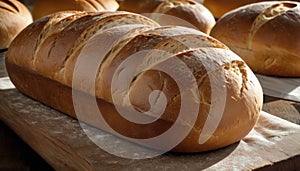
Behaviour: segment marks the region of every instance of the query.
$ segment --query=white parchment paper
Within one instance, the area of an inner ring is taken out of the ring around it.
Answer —
[[[11,81],[10,81],[9,77],[2,77],[4,78],[0,78],[0,90],[3,90],[14,89],[15,87]]]

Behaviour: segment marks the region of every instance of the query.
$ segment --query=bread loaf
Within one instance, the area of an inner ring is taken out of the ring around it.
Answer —
[[[272,1],[270,0],[203,0],[203,5],[206,7],[211,11],[215,18],[219,18],[226,13],[239,7],[250,4],[265,1]],[[299,3],[299,0],[295,0],[293,1],[298,1]]]
[[[67,11],[71,10],[78,11],[82,11],[95,12],[108,10],[109,11],[116,11],[119,6],[117,2],[114,0],[35,0],[35,2],[33,6],[32,12],[34,20],[38,19],[49,14],[50,14],[61,11]]]
[[[148,0],[120,0],[119,2],[120,6],[118,10],[123,11],[128,11],[136,13],[151,13],[154,15],[146,14],[149,18],[150,17],[162,25],[176,25],[196,28],[203,32],[209,33],[211,29],[215,23],[215,19],[209,10],[199,3],[192,0],[152,0],[154,1]]]
[[[18,33],[22,31],[25,27],[31,23],[32,23],[32,18],[31,14],[27,8],[21,3],[16,0],[0,0],[0,49],[4,49],[8,47],[11,42],[16,36]]]
[[[254,72],[262,74],[278,76],[287,76],[300,77],[300,31],[300,3],[289,1],[273,1],[271,2],[262,2],[249,5],[239,8],[228,13],[219,19],[212,31],[211,35],[224,43],[232,50],[242,57]]]
[[[19,91],[43,103],[80,120],[134,142],[156,149],[183,152],[201,152],[221,148],[241,140],[255,125],[262,107],[262,89],[255,76],[242,59],[232,52],[224,45],[215,39],[199,31],[189,28],[177,26],[160,26],[155,22],[141,15],[125,12],[100,12],[96,13],[82,12],[60,12],[40,19],[29,26],[17,37],[8,50],[6,57],[6,65],[9,76]],[[95,98],[98,106],[95,110],[92,105]],[[164,134],[175,128],[176,133]],[[101,110],[101,115],[104,119],[100,119],[97,110]],[[122,114],[129,111],[129,119]],[[147,142],[157,137],[159,139],[151,143]],[[32,39],[27,39],[27,35],[31,35]]]

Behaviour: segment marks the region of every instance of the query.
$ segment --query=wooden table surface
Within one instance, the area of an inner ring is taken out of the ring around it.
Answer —
[[[15,89],[8,90],[0,90],[0,120],[9,127],[55,169],[62,170],[164,170],[200,170],[204,169],[211,170],[272,170],[276,169],[291,170],[300,169],[300,126],[296,125],[300,123],[300,103],[272,98],[266,96],[263,110],[274,115],[262,114],[260,120],[251,135],[240,142],[219,150],[205,153],[187,154],[181,154],[167,153],[154,158],[139,160],[120,158],[106,152],[93,143],[88,137],[82,129],[78,121],[63,114],[25,96],[20,93]],[[269,131],[269,137],[265,137],[266,143],[256,140],[252,142],[255,133],[259,133],[262,128]],[[8,76],[5,70],[3,53],[0,53],[0,78]],[[272,134],[273,128],[279,132]],[[283,118],[291,122],[277,118],[279,117]],[[110,145],[116,145],[114,141]],[[289,123],[294,122],[295,124]]]

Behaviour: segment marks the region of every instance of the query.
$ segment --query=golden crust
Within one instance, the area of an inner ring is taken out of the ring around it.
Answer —
[[[89,114],[82,116],[77,116],[74,110],[72,98],[72,89],[81,92],[81,97],[85,98],[88,105],[92,104],[91,100],[96,98],[105,119],[112,128],[127,137],[136,138],[147,138],[157,136],[166,131],[178,120],[177,125],[191,130],[185,138],[179,130],[178,134],[184,139],[171,151],[186,152],[201,152],[221,148],[241,140],[252,129],[258,118],[262,105],[263,96],[261,87],[256,77],[242,59],[217,40],[203,33],[193,29],[176,26],[167,26],[161,27],[153,21],[141,15],[122,12],[92,13],[71,13],[57,13],[39,20],[32,24],[19,34],[8,50],[6,61],[8,73],[16,87],[23,93],[71,116],[84,121],[101,129],[105,129],[104,124],[95,118],[96,112],[86,112]],[[149,124],[140,124],[126,120],[115,110],[117,106],[128,111],[131,104],[139,112],[140,117],[158,119],[154,122]],[[86,67],[91,67],[92,63],[100,66],[96,70],[96,80],[90,80],[90,74],[85,71],[76,75],[77,82],[73,80],[75,64],[80,55],[82,61],[88,62]],[[141,55],[139,59],[134,60],[126,65],[129,69],[140,66],[141,68],[128,83],[121,74],[126,74],[126,68],[119,68],[131,55],[145,50],[149,52]],[[212,136],[204,143],[199,142],[200,133],[205,130],[206,121],[210,126],[218,124]],[[156,48],[171,53],[148,62],[141,61],[145,56],[153,54],[151,50]],[[147,113],[153,103],[160,104],[162,91],[167,102],[161,118],[157,107]],[[115,91],[112,85],[114,73],[116,78],[120,78],[120,86],[129,83],[127,90]],[[160,150],[168,141],[172,141],[178,135],[173,135],[164,140],[162,146],[143,144]],[[177,117],[181,107],[181,98],[185,101],[184,117]],[[195,125],[190,121],[191,115],[196,111]],[[104,52],[112,56],[99,56],[100,46]],[[96,35],[92,26],[101,26],[100,30]],[[208,118],[217,118],[220,117],[220,124]],[[73,43],[80,39],[82,43],[78,47]],[[105,58],[105,60],[97,63],[93,63],[98,58]],[[174,79],[181,80],[182,88],[176,83]],[[33,35],[33,41],[27,38],[28,34]],[[72,48],[76,49],[68,57],[68,53]],[[151,95],[156,89],[161,93]],[[157,68],[163,68],[166,72],[157,70]],[[31,65],[35,59],[37,65]],[[168,75],[168,71],[169,71],[176,75]],[[217,114],[209,110],[218,110]],[[99,20],[92,20],[96,15]],[[106,48],[113,48],[114,52]],[[87,105],[85,110],[90,110]],[[109,37],[113,39],[105,41]],[[190,43],[195,46],[189,47]]]

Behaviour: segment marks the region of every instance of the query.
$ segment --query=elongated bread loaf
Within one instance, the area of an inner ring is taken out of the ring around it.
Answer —
[[[243,58],[253,71],[262,74],[280,76],[299,77],[300,75],[300,25],[300,3],[291,1],[273,1],[271,2],[262,2],[249,5],[239,8],[228,13],[219,19],[212,31],[211,35],[224,43],[241,57]]]
[[[125,12],[59,12],[38,20],[29,26],[17,37],[8,50],[6,57],[6,64],[8,73],[12,81],[21,92],[47,105],[85,122],[134,142],[153,148],[161,150],[183,152],[201,152],[221,148],[241,140],[254,126],[261,110],[263,97],[261,86],[253,73],[243,61],[223,44],[211,37],[199,31],[190,28],[177,26],[160,26],[155,22],[141,15]],[[31,39],[27,39],[27,35],[31,35]],[[152,144],[146,140],[153,140]]]
[[[23,4],[16,0],[0,0],[0,49],[4,49],[8,47],[12,41],[16,36],[23,29],[31,23],[32,23],[32,17],[30,12],[29,11]]]
[[[123,11],[128,11],[136,13],[143,13],[149,17],[150,17],[162,25],[177,25],[189,27],[196,28],[205,33],[209,33],[211,29],[215,24],[215,20],[213,16],[209,10],[205,7],[199,3],[193,0],[119,0],[120,6],[118,10]]]
[[[119,7],[118,3],[114,0],[35,0],[32,11],[33,16],[34,20],[38,19],[42,17],[56,12],[63,11],[68,11],[73,10],[78,11],[97,12],[109,10],[107,11],[116,11]]]

